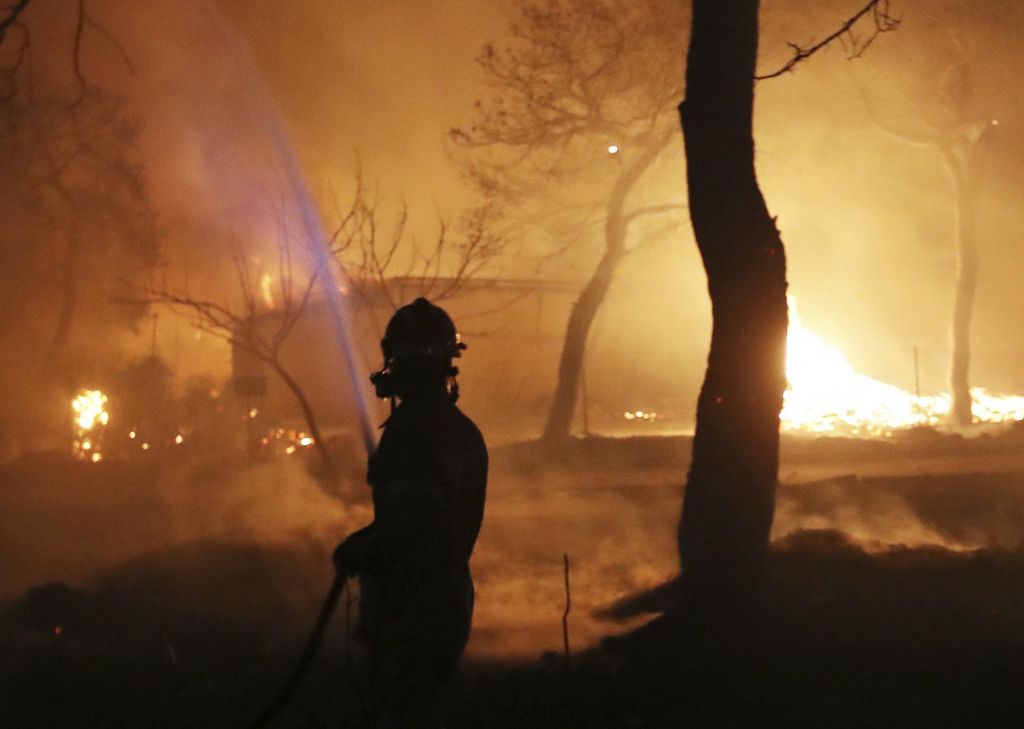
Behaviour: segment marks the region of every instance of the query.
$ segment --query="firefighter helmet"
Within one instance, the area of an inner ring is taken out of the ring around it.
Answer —
[[[462,343],[452,320],[442,308],[433,304],[425,298],[421,297],[409,304],[398,309],[388,323],[381,346],[386,362],[391,360],[427,358],[434,359],[449,359],[461,356],[461,351],[467,347]]]
[[[452,320],[443,309],[420,297],[411,303],[398,309],[389,321],[381,345],[384,361],[383,368],[369,376],[379,398],[391,398],[402,395],[403,390],[414,391],[427,382],[436,382],[438,377],[446,381],[450,397],[455,401],[458,397],[458,386],[455,380],[459,370],[451,365],[452,358],[460,357],[466,345],[462,343]]]

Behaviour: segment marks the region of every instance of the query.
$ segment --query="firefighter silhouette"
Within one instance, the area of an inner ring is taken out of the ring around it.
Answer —
[[[465,349],[447,312],[421,297],[394,313],[381,344],[385,366],[370,376],[378,395],[393,402],[377,452],[370,458],[367,479],[373,492],[374,522],[343,540],[333,555],[338,572],[359,576],[361,595],[356,637],[367,648],[366,671],[379,727],[432,727],[441,725],[441,696],[465,648],[469,634],[474,596],[469,561],[481,524],[484,508],[488,460],[485,443],[475,424],[456,407],[458,388],[452,361]]]

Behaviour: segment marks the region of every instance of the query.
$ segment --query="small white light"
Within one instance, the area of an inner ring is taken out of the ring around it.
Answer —
[[[618,153],[619,151],[619,146],[615,144],[610,144],[607,149],[608,153],[613,155]]]

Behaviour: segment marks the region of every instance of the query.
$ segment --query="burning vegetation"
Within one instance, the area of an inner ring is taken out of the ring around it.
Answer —
[[[782,429],[793,432],[849,436],[889,437],[897,430],[923,426],[948,427],[957,425],[950,419],[951,399],[949,393],[925,397],[857,373],[840,350],[830,346],[816,334],[804,327],[796,308],[796,298],[789,299],[789,325],[786,348],[786,373],[788,384],[780,417]],[[1024,396],[992,396],[982,388],[972,388],[973,423],[1015,423],[1024,420]]]

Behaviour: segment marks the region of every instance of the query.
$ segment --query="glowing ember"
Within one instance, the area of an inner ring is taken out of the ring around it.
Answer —
[[[857,373],[839,350],[829,346],[814,333],[804,328],[797,312],[795,298],[789,297],[790,323],[787,344],[786,375],[789,384],[780,418],[783,430],[816,433],[840,433],[856,435],[886,436],[895,430],[915,426],[944,424],[950,411],[949,394],[918,397],[899,388]],[[1024,397],[997,397],[989,395],[981,388],[974,388],[972,411],[976,422],[1008,422],[1024,420]]]
[[[658,419],[658,413],[652,411],[636,410],[634,411],[627,411],[623,413],[624,419],[632,421],[648,421]]]
[[[109,422],[109,414],[106,408],[108,397],[99,390],[82,390],[71,402],[75,432],[72,447],[73,453],[81,459],[96,462],[102,459],[99,444],[102,437],[102,431]]]
[[[301,430],[278,427],[270,430],[259,441],[261,448],[267,448],[273,453],[291,455],[298,452],[300,448],[307,448],[315,444],[315,439],[309,434]]]

